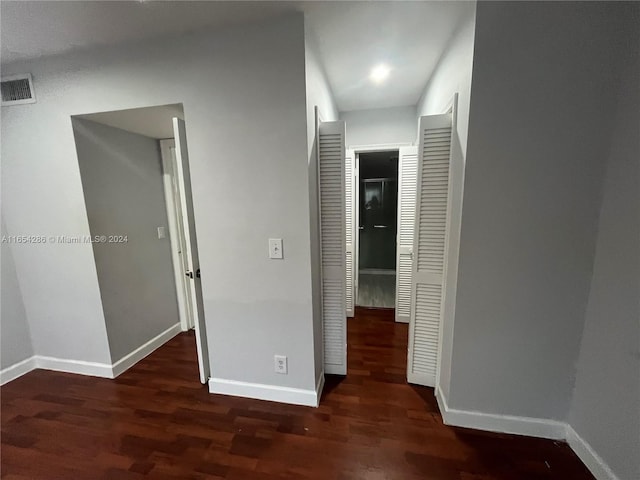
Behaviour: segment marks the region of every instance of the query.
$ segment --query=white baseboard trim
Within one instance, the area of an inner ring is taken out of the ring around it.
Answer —
[[[171,339],[182,332],[181,323],[176,323],[132,352],[112,364],[113,378],[118,376],[144,358]]]
[[[30,358],[4,369],[0,372],[1,384],[3,385],[11,381],[36,369],[40,369],[93,376],[107,378],[113,378],[112,369],[111,365],[104,363],[80,361],[76,360],[62,359],[46,356],[35,355]]]
[[[488,414],[480,412],[456,410],[448,407],[447,400],[439,386],[435,389],[437,401],[445,424],[448,425],[489,431],[514,434],[558,440],[565,440],[568,444],[597,480],[620,480],[606,463],[596,452],[587,441],[580,436],[571,426],[565,422],[535,418]]]
[[[76,360],[63,359],[52,357],[35,355],[36,368],[61,372],[78,374],[106,378],[113,378],[112,366],[110,364],[95,362],[91,362]]]
[[[115,378],[178,334],[182,332],[180,323],[177,323],[113,364],[56,358],[47,356],[35,355],[0,371],[0,385],[3,385],[35,369],[41,369],[106,378]]]
[[[3,385],[31,371],[36,368],[36,360],[34,355],[28,358],[12,365],[1,370],[0,371],[0,385]]]
[[[438,405],[438,407],[443,418],[443,423],[447,424],[444,417],[446,413],[449,409],[446,399],[439,385],[434,388],[435,395]]]
[[[314,407],[317,406],[317,392],[310,389],[309,390],[271,385],[230,380],[218,378],[210,378],[208,382],[210,393],[258,399],[298,405],[310,406]]]
[[[555,420],[527,417],[493,414],[475,411],[460,410],[449,408],[447,401],[439,387],[436,387],[436,397],[440,408],[444,423],[448,425],[494,432],[505,433],[558,440],[565,440],[567,423]]]
[[[595,451],[588,442],[584,439],[569,425],[566,426],[566,441],[579,458],[587,467],[597,480],[618,480],[619,479],[605,462]]]
[[[316,384],[316,402],[315,406],[318,407],[320,404],[320,402],[325,382],[325,375],[323,370]]]

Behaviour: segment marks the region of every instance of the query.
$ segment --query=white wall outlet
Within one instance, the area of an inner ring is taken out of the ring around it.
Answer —
[[[159,226],[161,227],[157,227],[157,231],[158,239],[162,239],[166,238],[166,228],[163,226]]]
[[[274,358],[274,364],[275,372],[278,373],[283,374],[287,374],[288,372],[287,357],[282,355],[275,355]]]
[[[283,259],[283,242],[281,238],[270,238],[269,241],[269,258],[274,259]]]

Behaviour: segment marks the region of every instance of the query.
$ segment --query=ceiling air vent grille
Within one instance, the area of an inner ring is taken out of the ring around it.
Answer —
[[[24,104],[29,103],[33,103],[36,101],[33,87],[32,79],[30,74],[24,74],[5,77],[2,77],[1,84],[2,106]]]

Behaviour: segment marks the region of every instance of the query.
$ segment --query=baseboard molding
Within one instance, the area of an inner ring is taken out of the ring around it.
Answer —
[[[230,380],[218,378],[210,378],[208,384],[210,393],[251,398],[298,405],[310,406],[314,407],[317,406],[318,396],[316,390],[309,390],[271,385]]]
[[[5,369],[0,372],[1,382],[2,385],[11,381],[36,369],[40,369],[93,376],[107,378],[113,378],[112,369],[111,364],[64,359],[46,356],[35,355],[25,360]]]
[[[569,445],[576,454],[587,467],[597,480],[620,480],[605,462],[595,451],[588,442],[584,439],[569,425],[566,426],[566,440]]]
[[[447,401],[439,385],[437,385],[434,389],[435,396],[438,404],[438,407],[443,418],[443,423],[447,424],[444,417],[446,413],[449,409],[448,406]]]
[[[78,374],[106,378],[113,378],[112,367],[110,364],[95,362],[91,362],[76,360],[63,359],[39,355],[35,357],[36,361],[36,368],[61,372]]]
[[[0,371],[0,385],[3,385],[35,369],[36,367],[36,360],[34,355],[30,357],[1,370]]]
[[[176,323],[132,352],[117,361],[112,365],[113,377],[114,378],[118,376],[154,351],[175,336],[182,332],[181,323]]]
[[[436,396],[444,422],[447,425],[496,432],[559,440],[565,440],[567,427],[565,422],[546,419],[484,413],[482,412],[453,409],[448,406],[447,401],[440,388],[436,387]]]
[[[47,356],[35,355],[0,371],[0,385],[3,385],[35,369],[40,369],[107,378],[115,378],[181,332],[181,324],[177,323],[132,352],[113,364],[56,358]]]
[[[315,406],[318,407],[320,404],[320,402],[325,382],[325,375],[323,370],[316,384],[316,402]]]
[[[564,422],[542,419],[489,414],[479,412],[456,410],[448,407],[447,400],[440,388],[436,387],[436,398],[445,424],[448,425],[489,431],[514,434],[558,440],[565,440],[570,447],[590,471],[597,480],[620,480],[606,463],[596,452],[587,441],[580,436],[570,425]]]

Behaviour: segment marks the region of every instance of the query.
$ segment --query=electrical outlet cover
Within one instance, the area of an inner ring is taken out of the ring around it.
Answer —
[[[276,373],[285,374],[289,373],[288,372],[287,357],[282,355],[275,355],[274,358],[274,368]]]

